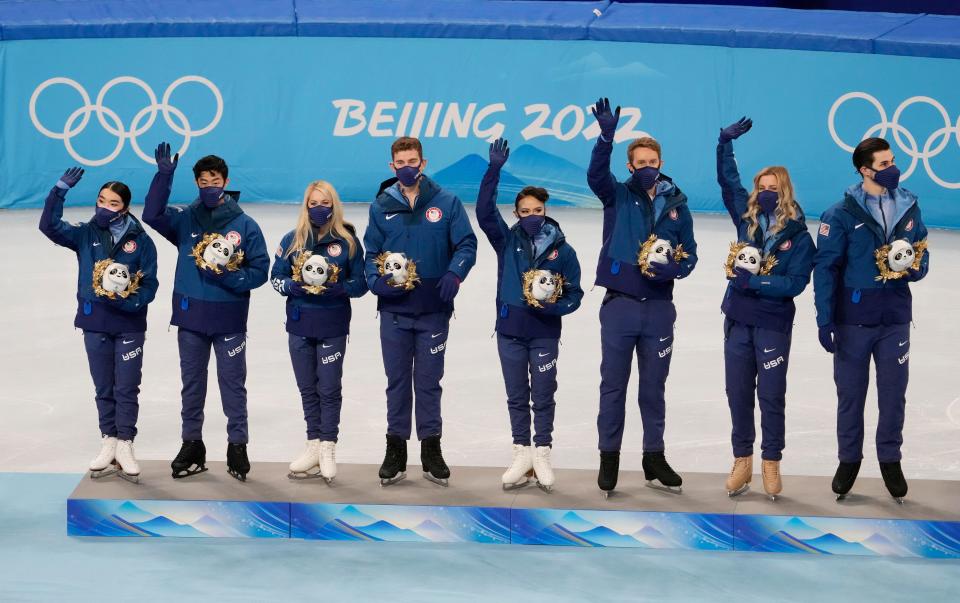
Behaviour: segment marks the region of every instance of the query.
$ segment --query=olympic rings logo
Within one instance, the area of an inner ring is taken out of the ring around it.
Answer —
[[[863,92],[849,92],[839,97],[831,107],[828,117],[828,128],[833,139],[838,146],[848,152],[853,152],[855,147],[847,144],[838,136],[835,127],[836,112],[842,104],[851,99],[862,99],[873,105],[879,115],[879,121],[865,132],[862,139],[870,137],[885,137],[889,128],[892,133],[893,139],[902,151],[912,158],[909,167],[902,172],[901,180],[906,180],[914,171],[921,160],[930,179],[942,187],[950,189],[960,189],[960,182],[951,182],[941,179],[934,171],[930,164],[930,159],[940,154],[946,147],[953,136],[960,146],[960,115],[953,124],[946,110],[936,99],[925,96],[913,96],[902,102],[893,113],[892,120],[888,120],[886,112],[878,100],[871,95]],[[943,121],[943,126],[931,133],[924,143],[921,149],[912,133],[899,123],[900,117],[907,108],[918,103],[929,105],[938,111]]]
[[[223,111],[223,99],[220,91],[211,81],[200,76],[188,75],[175,80],[165,90],[159,103],[153,89],[143,81],[131,76],[120,76],[109,81],[101,88],[94,104],[84,87],[74,80],[64,77],[54,77],[43,82],[34,90],[29,103],[29,112],[32,123],[41,134],[53,139],[63,140],[66,150],[79,163],[89,166],[101,166],[109,163],[118,157],[127,140],[137,155],[146,163],[155,164],[154,157],[143,152],[137,139],[152,127],[160,113],[171,130],[185,138],[178,152],[182,157],[189,147],[192,138],[202,136],[213,130],[220,121]],[[39,97],[46,89],[55,85],[66,85],[77,91],[83,104],[71,113],[60,132],[49,129],[43,125],[37,117],[36,104]],[[212,120],[202,128],[194,130],[186,116],[181,110],[169,103],[170,96],[180,86],[190,82],[200,83],[210,90],[216,100],[216,111]],[[95,114],[100,126],[108,133],[117,137],[117,142],[112,152],[105,157],[98,159],[91,159],[81,156],[73,146],[72,139],[86,129],[92,114]],[[111,89],[120,84],[132,84],[140,88],[146,93],[149,103],[136,114],[127,128],[115,111],[104,105],[104,98]]]

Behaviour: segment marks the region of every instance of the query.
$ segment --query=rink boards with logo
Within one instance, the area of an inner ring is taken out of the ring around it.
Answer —
[[[125,537],[232,537],[384,542],[462,542],[567,546],[744,551],[937,558],[960,558],[960,482],[913,479],[905,504],[899,506],[886,492],[880,479],[861,478],[846,501],[835,502],[827,477],[784,476],[784,495],[773,503],[763,494],[759,476],[754,476],[753,490],[731,500],[723,488],[724,474],[686,473],[682,495],[646,488],[641,472],[621,471],[618,489],[608,500],[601,497],[591,470],[557,470],[557,485],[551,494],[532,486],[506,492],[500,488],[500,468],[455,467],[447,489],[424,480],[417,466],[410,466],[407,479],[387,488],[379,487],[376,465],[341,465],[337,479],[329,486],[321,480],[290,481],[284,463],[256,463],[244,484],[228,476],[223,463],[209,463],[210,471],[187,479],[172,480],[167,462],[148,460],[142,464],[142,484],[131,484],[114,476],[94,481],[85,476],[67,502],[67,532],[72,536]]]

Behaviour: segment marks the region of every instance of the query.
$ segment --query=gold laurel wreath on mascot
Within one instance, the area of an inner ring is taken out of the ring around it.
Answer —
[[[728,256],[723,265],[727,278],[733,278],[736,276],[734,269],[737,255],[745,248],[751,246],[748,242],[731,242]],[[772,252],[762,259],[762,263],[759,271],[759,275],[764,276],[769,275],[774,267],[778,264],[778,260]]]
[[[522,275],[522,287],[524,299],[529,306],[536,308],[544,308],[542,302],[533,297],[532,290],[533,283],[539,270],[535,269],[530,269]],[[548,303],[553,304],[562,296],[565,279],[561,275],[551,273],[555,281],[555,289],[553,294],[544,300]]]
[[[302,251],[293,262],[292,269],[292,277],[294,281],[305,283],[302,275],[303,267],[313,254],[311,251]],[[328,262],[328,277],[326,282],[332,283],[336,283],[338,280],[340,269],[339,265]],[[327,287],[323,285],[308,285],[304,284],[303,289],[312,294],[318,295],[325,291]]]
[[[195,259],[196,264],[199,268],[210,270],[219,275],[222,271],[220,266],[206,262],[203,257],[206,247],[219,237],[223,236],[218,233],[210,233],[205,235],[194,247],[191,254]],[[225,266],[228,271],[234,271],[238,270],[244,259],[244,252],[238,249],[230,258]]]
[[[417,273],[416,268],[416,264],[411,258],[407,258],[407,278],[405,282],[400,284],[394,283],[392,279],[388,280],[389,285],[398,288],[402,288],[407,291],[414,289],[416,284],[420,282],[420,278]],[[387,257],[395,252],[385,251],[376,257],[375,262],[377,266],[379,275],[384,276],[386,273],[385,264]]]
[[[896,280],[905,277],[910,269],[919,270],[922,259],[928,247],[927,238],[912,244],[914,255],[914,261],[908,268],[901,271],[895,271],[891,269],[887,261],[887,258],[891,248],[890,244],[884,245],[875,251],[875,255],[876,265],[879,271],[879,275],[875,277],[875,281],[881,281]]]
[[[650,270],[651,264],[649,257],[655,243],[659,239],[655,233],[650,235],[648,239],[641,245],[638,255],[637,262],[641,272],[644,276],[653,277],[655,273]],[[683,250],[683,246],[681,242],[673,251],[673,260],[678,263],[682,260],[688,258],[689,254]]]
[[[95,263],[93,271],[93,280],[92,284],[95,295],[99,297],[105,297],[109,299],[114,300],[118,298],[125,299],[136,292],[140,286],[140,281],[144,275],[141,270],[131,275],[129,284],[125,290],[120,292],[112,292],[105,290],[102,286],[102,282],[103,274],[106,270],[108,266],[115,262],[112,258],[106,258]]]

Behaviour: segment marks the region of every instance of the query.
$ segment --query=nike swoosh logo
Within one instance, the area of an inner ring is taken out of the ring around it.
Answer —
[[[92,243],[92,245],[93,247],[100,246],[100,243],[99,242],[96,242]]]
[[[465,260],[462,260],[459,264],[460,267],[462,267],[465,262]]]
[[[440,336],[443,335],[443,332],[435,334],[434,333],[431,337],[431,338],[435,338]]]
[[[325,349],[332,347],[333,347],[331,343],[331,345],[322,344],[322,348]]]
[[[907,344],[908,342],[909,341],[904,341],[899,343],[899,347],[901,347]]]
[[[225,337],[224,342],[228,342],[236,338],[236,336],[232,336],[234,337],[226,338]]]
[[[660,343],[661,342],[665,341],[671,338],[670,337],[670,336],[662,338],[659,338]]]
[[[537,357],[543,357],[548,356],[551,354],[549,353],[542,353],[537,355],[539,356]]]
[[[135,340],[129,340],[131,341],[123,340],[123,342],[121,342],[125,345],[129,344],[134,343]]]
[[[193,233],[192,231],[191,236],[193,238],[197,238],[199,235],[199,233]]]
[[[390,220],[400,214],[395,213],[393,214],[385,215],[385,220]]]
[[[765,348],[764,349],[764,353],[770,353],[776,350],[776,348],[769,349]]]
[[[864,223],[862,223],[855,225],[854,229],[858,229],[863,226],[864,226]]]

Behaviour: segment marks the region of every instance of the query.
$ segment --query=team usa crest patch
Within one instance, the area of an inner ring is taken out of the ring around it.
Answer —
[[[340,244],[336,243],[333,243],[327,246],[327,255],[331,257],[336,257],[340,256],[342,252],[342,248]]]
[[[427,209],[425,216],[427,220],[432,223],[439,222],[442,218],[443,214],[441,210],[437,207],[431,207]]]
[[[548,257],[548,261],[556,260],[559,255],[559,251],[558,249],[554,249]]]
[[[671,209],[669,213],[669,217],[674,221],[678,221],[679,217],[678,213],[676,209]]]
[[[905,227],[905,231],[909,232],[913,230],[914,224],[914,220],[911,218],[908,222]]]
[[[282,258],[283,250],[283,246],[281,245],[279,245],[276,251],[276,257],[280,258],[281,256]]]
[[[240,233],[236,231],[231,231],[226,234],[224,238],[231,242],[234,246],[236,248],[240,246],[242,239]]]
[[[829,237],[830,231],[830,227],[829,223],[822,223],[819,229],[819,233],[820,235],[825,237]]]
[[[126,242],[122,248],[124,252],[129,253],[134,253],[137,248],[137,243],[132,240]]]
[[[792,246],[792,241],[790,240],[786,240],[777,248],[781,251],[788,251]]]

